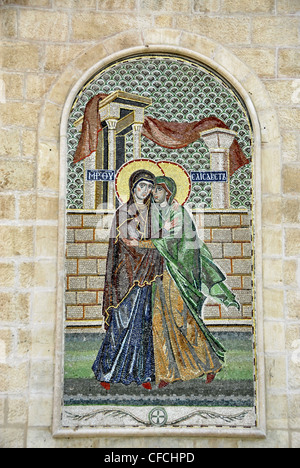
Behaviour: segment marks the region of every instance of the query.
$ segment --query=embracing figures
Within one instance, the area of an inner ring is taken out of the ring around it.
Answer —
[[[215,264],[207,247],[199,238],[193,220],[185,209],[175,199],[177,189],[175,181],[171,177],[156,176],[148,170],[140,169],[132,173],[129,179],[129,199],[116,212],[111,229],[103,303],[103,313],[105,321],[106,335],[93,366],[95,377],[108,391],[112,382],[128,385],[134,382],[150,390],[154,381],[160,389],[173,382],[190,380],[206,375],[208,384],[222,368],[225,349],[206,327],[201,317],[202,307],[208,295],[225,305],[239,307],[233,294],[224,283],[226,278]]]

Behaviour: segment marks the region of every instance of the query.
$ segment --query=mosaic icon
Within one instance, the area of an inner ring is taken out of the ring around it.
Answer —
[[[68,130],[68,177],[66,190],[67,208],[65,358],[64,403],[68,410],[63,413],[64,425],[74,425],[79,417],[83,424],[113,428],[127,417],[128,425],[162,427],[172,423],[184,427],[192,421],[196,425],[251,427],[256,425],[254,279],[252,173],[252,148],[251,125],[245,104],[234,89],[220,76],[201,64],[173,55],[156,54],[122,59],[100,71],[80,91],[71,109]],[[180,407],[180,418],[173,411]]]

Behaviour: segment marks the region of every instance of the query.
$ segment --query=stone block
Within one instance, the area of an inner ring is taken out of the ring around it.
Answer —
[[[295,198],[284,198],[283,201],[283,219],[285,223],[290,224],[295,224],[300,223],[300,196],[299,196]]]
[[[251,257],[253,253],[252,244],[250,243],[243,243],[242,246],[242,255],[244,258],[249,257]]]
[[[284,166],[283,167],[283,189],[284,193],[293,194],[293,193],[298,194],[300,193],[300,186],[299,182],[300,178],[300,166],[298,165],[286,165]]]
[[[78,242],[82,242],[93,241],[94,235],[94,230],[92,229],[76,229],[75,232],[75,241]]]
[[[242,278],[239,274],[239,276],[235,276],[229,275],[231,276],[227,276],[226,280],[226,284],[232,289],[242,288]]]
[[[241,224],[241,220],[240,215],[236,214],[222,214],[221,217],[221,226],[227,227],[233,227],[240,226]]]
[[[182,13],[191,11],[191,5],[189,0],[141,0],[141,11],[144,12],[150,11],[157,12],[163,11],[167,12],[168,11],[173,13],[178,12]]]
[[[77,258],[82,258],[86,257],[86,245],[82,243],[80,244],[71,244],[67,245],[67,257],[76,259]]]
[[[223,244],[221,243],[210,243],[209,245],[209,249],[214,259],[222,259],[223,257]]]
[[[39,60],[40,48],[37,44],[19,43],[3,43],[0,48],[1,52],[2,68],[17,71],[35,71],[39,69]]]
[[[26,76],[26,98],[33,100],[39,100],[43,99],[49,90],[55,79],[54,76],[45,74],[32,74]]]
[[[296,260],[288,260],[284,261],[283,268],[283,276],[284,284],[291,287],[297,287],[298,285],[299,279],[299,275],[298,270],[300,273],[300,263],[298,266],[298,259]]]
[[[97,0],[54,0],[54,6],[58,8],[70,9],[74,9],[78,8],[83,9],[89,9],[93,10],[96,9],[97,4]],[[101,2],[102,7],[104,2]]]
[[[51,257],[55,257],[57,255],[58,243],[58,231],[56,226],[36,226],[36,252],[37,256]]]
[[[253,284],[252,283],[252,277],[250,276],[242,276],[242,285],[243,289],[248,289],[248,290],[252,289]]]
[[[96,296],[96,292],[92,292],[88,291],[90,292],[78,292],[77,295],[77,305],[82,304],[96,304],[97,299]]]
[[[104,276],[90,276],[88,277],[87,278],[87,288],[90,290],[95,290],[104,289],[104,283],[105,285]]]
[[[28,323],[30,312],[30,294],[28,293],[17,294],[13,292],[0,292],[0,301],[1,319],[5,322],[18,322],[19,325]]]
[[[90,244],[92,243],[88,244],[87,245],[87,253],[88,257],[106,257],[108,250],[108,243],[96,243]]]
[[[87,285],[86,277],[82,276],[83,277],[77,277],[73,276],[75,277],[69,277],[68,282],[69,280],[69,290],[85,290]]]
[[[225,242],[224,247],[224,256],[225,258],[232,257],[241,257],[242,255],[242,244],[238,243],[234,243],[226,244]]]
[[[231,242],[232,240],[232,233],[231,229],[213,229],[212,232],[212,238],[213,242]]]
[[[289,319],[295,320],[299,320],[300,316],[300,292],[295,290],[291,290],[287,291],[286,301],[288,316]]]
[[[85,275],[96,274],[97,272],[97,260],[85,259],[83,260],[79,260],[78,263],[78,270],[79,274],[87,274]]]
[[[215,227],[219,227],[220,225],[220,215],[218,214],[204,214],[201,221],[206,228]]]
[[[299,257],[300,255],[300,232],[299,228],[286,228],[285,231],[285,252],[287,256],[295,256]]]
[[[268,228],[264,228],[263,231],[262,235],[263,241],[263,254],[268,255],[281,255],[282,253],[282,230],[280,229]]]
[[[55,103],[46,102],[44,112],[44,117],[40,125],[40,137],[46,139],[58,140],[59,138],[60,127],[61,111],[61,107]]]
[[[224,0],[222,6],[222,12],[231,14],[234,13],[253,13],[258,14],[263,13],[267,13],[274,14],[275,10],[274,0],[265,0],[262,2],[259,0],[251,0],[250,2],[246,1],[238,0]]]
[[[252,291],[250,290],[237,290],[236,289],[235,294],[238,300],[241,305],[246,305],[244,304],[250,305],[252,302]]]
[[[66,239],[67,243],[75,243],[75,230],[73,229],[67,229],[66,235]]]
[[[251,274],[252,268],[252,264],[251,260],[247,259],[233,259],[233,273],[238,274]]]
[[[32,319],[34,323],[46,325],[47,324],[50,328],[53,323],[55,319],[56,307],[56,296],[54,292],[35,291],[34,295],[32,311]]]
[[[106,273],[106,259],[99,259],[98,262],[98,274],[101,275],[105,275]]]
[[[219,319],[220,317],[220,309],[218,305],[214,305],[206,306],[208,305],[204,306],[203,315],[204,319]]]
[[[39,189],[45,189],[58,190],[59,186],[59,153],[57,143],[48,141],[40,142],[38,150],[38,166],[37,181],[37,185]],[[57,122],[57,126],[60,119],[60,116]],[[52,134],[50,130],[49,135]],[[50,121],[48,125],[51,125]]]
[[[232,307],[226,308],[227,307],[222,307],[221,314],[222,318],[225,319],[238,319],[242,318],[242,310],[239,311],[237,308],[230,306]]]
[[[287,49],[281,48],[283,49],[279,49],[278,56],[278,73],[279,77],[299,78],[300,72],[300,51],[297,49]]]
[[[231,274],[232,272],[231,264],[231,260],[227,259],[218,259],[216,263],[225,274]]]
[[[78,319],[82,319],[83,317],[83,307],[81,306],[67,306],[67,320]]]
[[[15,283],[15,276],[16,272],[15,269],[15,265],[12,263],[4,262],[6,263],[2,262],[0,264],[0,269],[1,287],[5,288],[6,287],[13,287]]]
[[[21,9],[19,19],[19,30],[21,38],[25,39],[43,41],[60,42],[67,41],[69,34],[68,24],[69,20],[67,12],[62,12],[36,10],[30,9],[31,10]]]
[[[194,33],[199,34],[199,30],[202,36],[205,36],[214,40],[222,44],[250,44],[251,40],[251,29],[249,17],[239,17],[237,18],[227,17],[225,22],[224,18],[211,16],[194,15],[192,16],[182,14],[175,17],[175,27],[180,30],[182,29]]]
[[[67,216],[67,226],[70,227],[81,227],[82,225],[82,217],[81,215],[69,214]]]
[[[217,46],[214,42],[207,38],[194,34],[188,33],[190,32],[183,31],[180,40],[180,46],[200,52],[209,57],[213,57]]]
[[[1,191],[14,190],[14,191],[19,190],[19,191],[32,190],[35,184],[35,166],[32,162],[26,161],[14,160],[5,161],[1,160],[0,163],[0,174],[1,172],[0,189]]]
[[[36,129],[32,130],[33,129],[21,129],[21,137],[22,149],[22,153],[24,157],[36,158],[37,154],[37,133]]]
[[[103,224],[104,216],[100,214],[98,215],[91,214],[87,215],[83,215],[83,227],[88,228],[95,228],[99,227],[102,228],[103,226]]]
[[[252,318],[253,316],[253,309],[252,305],[242,305],[242,314],[243,318]]]
[[[171,28],[173,24],[173,15],[169,14],[160,14],[162,15],[158,15],[154,18],[155,24],[158,28]]]
[[[233,240],[237,242],[240,242],[251,241],[252,234],[250,229],[248,228],[239,228],[237,229],[233,229]]]
[[[254,44],[273,46],[280,46],[284,43],[286,46],[291,45],[298,46],[298,22],[297,18],[281,17],[273,18],[275,17],[255,17],[252,24],[253,26],[252,36],[252,40]]]
[[[34,232],[32,227],[28,226],[0,226],[0,247],[1,257],[11,257],[18,256],[31,257],[33,254]]]
[[[272,78],[275,76],[276,66],[276,56],[275,49],[272,49],[260,47],[247,48],[239,47],[235,47],[231,50],[237,57],[245,63],[259,76],[265,78]]]
[[[299,132],[300,126],[300,109],[295,106],[296,107],[291,107],[281,108],[278,110],[278,114],[280,127],[285,130],[293,131],[298,130]]]
[[[179,45],[179,43],[181,35],[180,31],[173,29],[175,30],[169,29],[148,29],[150,30],[145,30],[144,34],[145,42],[146,46],[153,45],[162,44]]]
[[[15,215],[15,197],[12,195],[0,194],[0,219],[14,219]]]
[[[88,320],[96,320],[103,319],[102,312],[102,306],[100,305],[96,305],[98,306],[86,306],[85,309],[85,319]]]
[[[1,156],[8,157],[16,157],[20,155],[20,150],[21,152],[20,145],[19,130],[17,129],[11,128],[13,129],[0,129],[0,152]]]
[[[282,201],[281,197],[277,197],[276,196],[272,197],[265,197],[262,202],[262,218],[263,224],[268,225],[276,225],[281,224],[282,214]]]
[[[5,89],[5,97],[8,101],[10,99],[13,100],[23,100],[24,96],[24,77],[23,73],[17,74],[11,74],[9,70],[7,73],[1,73],[2,85]]]
[[[76,292],[66,292],[65,295],[65,301],[66,305],[77,305],[77,301]]]
[[[55,260],[42,260],[40,259],[36,262],[25,262],[20,264],[19,269],[19,283],[22,288],[43,287],[54,288],[56,285],[57,265]]]
[[[68,64],[77,57],[80,53],[84,51],[85,47],[81,45],[76,44],[64,45],[51,44],[46,46],[45,51],[45,72],[55,72],[62,71],[66,68],[66,64]]]
[[[285,338],[284,323],[280,322],[274,322],[268,321],[270,322],[265,322],[264,336],[265,344],[265,352],[285,352]]]
[[[283,277],[283,267],[282,260],[280,259],[264,259],[263,262],[263,277],[264,285],[267,287],[281,286],[282,285]]]
[[[7,38],[16,38],[17,36],[17,10],[11,10],[7,9],[9,10],[2,10],[0,22],[0,37]]]
[[[107,51],[103,44],[101,43],[89,48],[86,50],[76,58],[74,62],[74,67],[75,65],[77,69],[81,70],[85,70],[92,66],[96,63],[103,58],[107,56]]]
[[[75,11],[72,16],[72,39],[76,41],[79,40],[100,40],[101,36],[103,38],[126,30],[132,29],[133,19],[130,15],[124,14],[117,18],[114,14],[110,13],[96,12],[98,13],[82,11],[82,12]]]
[[[67,275],[68,274],[77,274],[77,260],[66,260],[65,265]]]
[[[198,13],[203,13],[207,14],[211,13],[215,13],[219,12],[221,7],[221,3],[220,0],[195,0],[194,3],[194,11]]]

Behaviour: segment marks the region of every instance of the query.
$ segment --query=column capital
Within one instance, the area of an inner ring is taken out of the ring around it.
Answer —
[[[225,151],[229,150],[232,144],[234,139],[237,135],[234,131],[228,129],[218,128],[214,128],[200,133],[200,136],[204,141],[207,146],[211,152],[215,151],[216,152]]]
[[[143,124],[144,123],[134,123],[132,126],[134,132],[142,132]]]
[[[106,119],[106,122],[109,130],[115,130],[117,125],[118,119],[112,118],[108,118],[110,119]]]

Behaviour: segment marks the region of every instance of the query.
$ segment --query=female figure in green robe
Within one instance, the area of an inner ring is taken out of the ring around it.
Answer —
[[[206,246],[199,238],[193,221],[185,208],[173,201],[176,194],[176,185],[173,179],[164,176],[156,178],[156,184],[152,194],[154,202],[152,212],[152,242],[164,260],[164,272],[162,277],[158,278],[153,286],[153,340],[155,360],[155,370],[156,382],[161,389],[173,381],[185,381],[207,375],[206,383],[210,383],[221,369],[225,354],[225,350],[221,343],[214,337],[205,325],[202,319],[202,308],[206,299],[210,296],[226,306],[240,307],[233,294],[224,283],[225,277],[213,260],[210,252]]]

